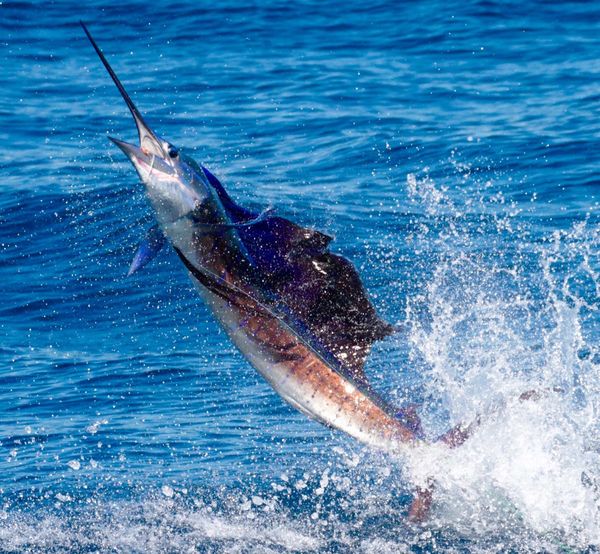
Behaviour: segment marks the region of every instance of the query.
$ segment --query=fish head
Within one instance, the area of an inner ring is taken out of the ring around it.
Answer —
[[[132,144],[116,138],[109,137],[126,155],[132,163],[145,186],[147,194],[155,210],[157,219],[163,227],[191,213],[199,207],[215,200],[214,191],[203,171],[198,171],[198,168],[171,143],[159,137],[146,122],[85,25],[81,22],[84,31],[125,101],[135,121],[139,138],[139,145]]]
[[[187,160],[174,145],[155,136],[151,147],[141,145],[137,146],[115,138],[109,137],[126,155],[130,159],[146,189],[147,195],[155,211],[158,221],[165,227],[177,220],[199,209],[197,208],[215,200],[212,188],[203,172],[198,172]],[[146,143],[150,142],[146,137]]]

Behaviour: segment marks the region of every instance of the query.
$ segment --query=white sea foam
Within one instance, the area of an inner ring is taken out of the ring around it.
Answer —
[[[32,514],[10,515],[3,519],[0,528],[0,552],[44,552],[48,551],[69,552],[83,551],[95,552],[118,551],[135,553],[176,552],[197,552],[207,550],[217,552],[317,552],[322,544],[319,538],[312,536],[310,531],[298,529],[290,518],[256,517],[212,514],[210,510],[189,508],[173,504],[171,500],[149,499],[145,503],[114,502],[101,503],[93,510],[61,515],[44,515],[38,518]]]
[[[455,450],[432,448],[414,454],[409,465],[409,480],[418,485],[432,478],[436,484],[434,516],[437,526],[459,532],[465,537],[494,535],[511,537],[525,549],[535,549],[541,537],[548,540],[543,548],[558,549],[565,543],[580,548],[600,544],[600,456],[598,449],[600,387],[593,325],[598,313],[598,279],[593,267],[597,265],[598,233],[583,221],[534,244],[528,242],[511,214],[496,223],[497,231],[507,233],[506,245],[517,252],[510,258],[494,257],[477,243],[459,210],[434,237],[429,226],[427,240],[437,248],[437,260],[424,296],[410,301],[407,309],[413,358],[422,360],[425,369],[424,386],[430,398],[442,398],[446,418],[437,413],[424,414],[433,436],[453,424],[472,421],[483,413],[483,424],[463,446]],[[421,182],[413,176],[408,179],[409,192],[418,203],[418,191],[424,191],[425,213],[432,214],[439,208],[441,195],[430,192],[438,188],[428,177]],[[528,390],[540,390],[539,398],[520,400],[519,395]]]

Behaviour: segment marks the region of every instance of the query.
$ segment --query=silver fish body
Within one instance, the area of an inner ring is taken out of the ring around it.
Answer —
[[[148,126],[87,29],[83,26],[88,37],[126,102],[135,120],[140,140],[139,146],[111,138],[130,159],[144,184],[160,228],[177,253],[206,304],[242,354],[284,400],[311,418],[342,431],[371,446],[397,452],[420,442],[411,429],[395,417],[394,410],[371,389],[364,376],[363,365],[372,343],[392,332],[390,326],[378,318],[354,269],[348,261],[328,251],[327,246],[331,238],[281,218],[253,216],[233,202],[215,177],[168,142],[158,137]]]

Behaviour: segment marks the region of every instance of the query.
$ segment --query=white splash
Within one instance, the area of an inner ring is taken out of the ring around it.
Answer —
[[[424,296],[408,301],[407,317],[412,329],[410,338],[413,358],[421,360],[427,369],[423,384],[429,397],[441,399],[446,413],[425,413],[425,419],[433,437],[452,425],[471,421],[483,413],[483,423],[470,440],[454,451],[436,446],[415,454],[409,462],[409,478],[415,485],[434,479],[436,490],[434,516],[438,527],[451,528],[468,537],[490,535],[514,537],[521,534],[521,542],[531,535],[549,540],[542,549],[583,548],[600,543],[600,467],[599,433],[600,391],[599,362],[593,334],[598,318],[599,281],[597,272],[598,232],[583,221],[532,245],[520,232],[511,215],[496,223],[498,231],[514,235],[510,247],[524,249],[508,261],[472,247],[478,238],[469,237],[470,229],[457,210],[454,220],[438,231],[438,257]],[[426,214],[435,215],[443,199],[430,182],[409,176],[408,193],[414,199],[419,194]],[[539,398],[522,401],[518,396],[529,390],[541,391]],[[435,240],[429,224],[427,241]]]

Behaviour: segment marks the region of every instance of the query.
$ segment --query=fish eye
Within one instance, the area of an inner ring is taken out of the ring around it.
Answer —
[[[178,157],[179,153],[179,151],[174,146],[170,145],[168,147],[168,154],[170,158],[174,159]]]

